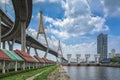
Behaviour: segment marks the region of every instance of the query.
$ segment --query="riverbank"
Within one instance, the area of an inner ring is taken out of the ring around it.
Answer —
[[[98,66],[111,67],[120,67],[120,64],[61,64],[64,66]]]
[[[120,64],[100,64],[100,66],[109,67],[120,67]]]
[[[27,70],[22,72],[16,73],[12,74],[14,73],[10,74],[10,73],[1,74],[0,77],[1,77],[0,80],[27,80],[25,79],[30,80],[35,80],[36,77],[40,75],[43,77],[42,74],[50,69],[54,67],[56,67],[56,65],[52,65],[52,66],[41,67],[41,68],[31,70]],[[42,80],[44,79],[40,79],[38,80]],[[8,75],[8,76],[7,77],[7,75]]]
[[[71,80],[69,76],[68,76],[66,72],[62,66],[60,66],[57,68],[50,74],[49,75],[47,78],[47,80],[60,80],[61,77],[61,80]]]

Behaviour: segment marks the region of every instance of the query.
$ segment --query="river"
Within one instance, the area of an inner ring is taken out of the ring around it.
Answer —
[[[64,66],[64,68],[68,75],[70,76],[71,80],[120,80],[120,68],[110,67],[103,67],[89,66],[90,67],[84,66],[79,66],[81,67],[73,66]]]

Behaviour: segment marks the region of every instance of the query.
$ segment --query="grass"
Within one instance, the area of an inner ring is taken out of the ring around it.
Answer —
[[[48,68],[47,71],[44,72],[40,75],[35,78],[35,80],[45,80],[51,72],[55,70],[57,67],[58,66],[52,66]]]
[[[38,73],[43,71],[44,70],[48,69],[49,67],[53,67],[51,66],[47,67],[41,68],[40,69],[32,70],[22,73],[17,74],[7,77],[0,79],[1,80],[24,80]]]

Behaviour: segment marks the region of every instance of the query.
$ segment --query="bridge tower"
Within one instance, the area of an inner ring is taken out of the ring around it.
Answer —
[[[2,15],[0,13],[0,50],[1,48],[1,32],[2,34],[1,27],[1,19]]]
[[[58,45],[58,49],[57,50],[58,54],[58,58],[63,58],[63,55],[60,43],[60,41],[59,39]],[[61,62],[62,62],[62,61],[61,60]]]
[[[48,54],[49,48],[48,43],[46,35],[43,24],[42,14],[42,10],[40,10],[40,22],[38,31],[36,39],[37,38],[38,40],[39,35],[42,34],[43,34],[46,44],[47,49],[45,54],[44,57],[45,59],[47,56],[47,52]],[[38,52],[36,50],[35,48],[35,52]]]

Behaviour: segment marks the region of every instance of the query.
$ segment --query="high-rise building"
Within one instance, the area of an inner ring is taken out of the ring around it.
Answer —
[[[98,35],[97,38],[97,53],[100,54],[100,60],[105,59],[103,58],[107,58],[107,34],[104,34],[102,33]]]

